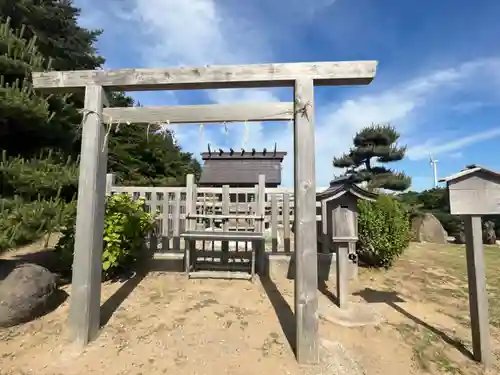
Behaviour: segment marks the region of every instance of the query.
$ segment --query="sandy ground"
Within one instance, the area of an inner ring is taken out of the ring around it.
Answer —
[[[200,374],[204,375],[277,373],[282,374],[300,374],[289,340],[293,342],[293,281],[285,278],[286,272],[274,272],[272,279],[258,282],[218,280],[187,280],[181,275],[155,272],[120,283],[104,283],[102,299],[102,317],[104,324],[100,336],[83,351],[68,343],[66,325],[69,297],[58,309],[35,321],[21,326],[0,330],[1,374],[73,375],[85,373],[115,375]],[[348,328],[320,320],[320,337],[342,344],[345,355],[358,363],[361,370],[344,374],[391,375],[414,374],[480,374],[482,369],[470,359],[470,335],[465,316],[460,317],[464,310],[463,300],[449,297],[446,303],[423,299],[422,289],[411,267],[419,268],[411,253],[389,273],[362,271],[359,280],[351,286],[353,303],[368,305],[384,318],[380,325]],[[335,293],[334,280],[327,282],[319,301],[320,308],[331,306],[329,292]],[[498,359],[500,352],[498,329],[492,326],[493,348]],[[451,289],[463,286],[449,280],[439,287]],[[442,277],[442,268],[426,268],[427,273]],[[456,306],[455,313],[444,305]],[[64,289],[71,294],[70,286]],[[498,367],[490,373],[498,373]]]
[[[68,302],[54,312],[37,321],[1,332],[2,371],[6,374],[81,374],[85,373],[102,374],[164,374],[168,373],[187,374],[248,374],[248,369],[253,369],[259,373],[274,371],[295,374],[296,368],[293,355],[281,330],[273,309],[261,287],[245,282],[214,281],[210,280],[188,281],[181,276],[162,274],[150,274],[141,282],[114,313],[103,329],[98,339],[83,352],[68,345],[64,324],[68,313]],[[127,286],[108,284],[103,287],[103,315],[108,316],[122,298],[110,301],[109,297],[119,289]],[[123,289],[117,293],[128,294]]]

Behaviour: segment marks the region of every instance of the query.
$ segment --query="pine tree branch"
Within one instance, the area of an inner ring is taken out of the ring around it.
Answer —
[[[340,157],[334,157],[333,162],[333,166],[337,168],[347,168],[359,166],[358,165],[353,159],[350,154],[345,154]]]

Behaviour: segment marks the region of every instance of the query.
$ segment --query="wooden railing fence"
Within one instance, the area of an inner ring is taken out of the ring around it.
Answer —
[[[107,194],[130,194],[134,199],[143,198],[149,213],[155,211],[159,214],[156,230],[152,235],[154,239],[150,245],[156,244],[157,249],[151,249],[156,253],[183,253],[184,244],[179,235],[184,231],[186,223],[185,217],[186,193],[186,187],[148,187],[118,186],[114,184],[114,178],[113,174],[107,174]],[[288,254],[293,252],[293,238],[294,208],[293,189],[287,188],[266,188],[265,222],[266,246],[266,252]],[[198,197],[196,205],[198,213],[222,212],[223,206],[228,203],[223,201],[223,188],[204,188],[197,187]],[[250,211],[255,191],[255,188],[229,188],[229,214],[242,215]],[[236,220],[229,223],[229,230],[245,230],[250,224]],[[317,221],[321,221],[321,203],[317,201]],[[206,223],[198,223],[199,226]]]

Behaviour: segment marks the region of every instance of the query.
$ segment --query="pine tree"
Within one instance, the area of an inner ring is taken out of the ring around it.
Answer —
[[[98,55],[95,46],[98,37],[102,34],[102,30],[89,30],[78,25],[77,19],[80,14],[80,9],[74,6],[72,0],[1,0],[0,5],[0,17],[9,17],[11,21],[11,27],[18,30],[25,25],[26,29],[24,37],[30,39],[36,36],[38,49],[45,58],[51,57],[53,70],[69,70],[94,69],[101,66],[104,62],[104,58]]]
[[[391,125],[372,125],[365,128],[356,134],[353,140],[354,147],[347,153],[339,157],[335,157],[333,161],[334,167],[341,168],[347,168],[346,175],[350,176],[355,182],[367,182],[367,186],[370,190],[381,188],[394,191],[405,191],[411,184],[411,178],[403,173],[394,171],[383,166],[373,166],[373,158],[377,162],[383,164],[402,160],[406,152],[406,146],[401,147],[397,145],[400,134]]]
[[[9,21],[0,24],[0,149],[6,150],[10,154],[17,154],[25,156],[40,152],[41,146],[55,148],[63,147],[74,140],[75,133],[70,131],[65,127],[71,105],[66,102],[64,97],[59,96],[43,97],[34,93],[29,79],[32,71],[46,69],[47,65],[36,47],[36,37],[29,40],[24,38],[24,28],[14,32],[10,27]],[[76,110],[72,110],[72,116],[77,115]]]
[[[185,184],[185,175],[192,173],[197,179],[201,173],[201,167],[197,160],[193,158],[192,154],[185,152],[176,144],[170,131],[159,132],[159,125],[150,125],[148,133],[148,126],[143,124],[120,125],[118,132],[111,132],[109,139],[108,168],[110,172],[116,173],[119,184],[137,186],[181,186]]]
[[[19,155],[25,157],[38,156],[43,149],[61,149],[64,155],[72,155],[75,160],[80,152],[81,131],[80,126],[82,117],[77,108],[83,106],[83,96],[74,95],[70,97],[59,95],[43,96],[32,92],[29,80],[31,72],[52,69],[60,70],[93,69],[99,66],[105,60],[97,56],[94,43],[100,32],[87,30],[78,26],[76,18],[80,10],[73,7],[71,1],[39,0],[5,0],[0,3],[0,17],[11,16],[10,25],[4,26],[5,36],[0,38],[0,75],[4,75],[4,81],[9,85],[21,82],[27,94],[27,101],[39,101],[38,118],[23,108],[21,116],[9,115],[7,97],[0,98],[4,105],[0,104],[0,149],[6,150],[9,157]],[[122,183],[128,184],[157,185],[182,184],[186,173],[200,174],[200,165],[189,153],[185,153],[174,144],[170,131],[163,136],[155,135],[152,128],[150,134],[146,135],[147,125],[122,125],[120,132],[111,134],[109,138],[109,171],[116,172]],[[134,100],[122,93],[109,93],[108,98],[112,107],[134,106]],[[22,46],[26,51],[20,52],[8,44]],[[22,33],[11,31],[17,27],[22,27]],[[15,85],[13,95],[18,95],[18,90]],[[18,61],[21,54],[26,61]],[[26,27],[22,26],[22,22],[26,22]]]
[[[46,95],[34,92],[31,79],[31,72],[53,69],[52,61],[60,69],[94,69],[103,60],[95,56],[92,33],[81,29],[81,39],[76,42],[78,32],[75,18],[67,17],[66,11],[57,11],[57,3],[70,7],[71,1],[28,0],[0,1],[0,92],[0,251],[35,240],[48,231],[57,230],[67,213],[73,213],[78,180],[78,165],[75,161],[80,150],[80,126],[82,116],[77,108],[81,106],[83,98],[70,97],[63,95]],[[200,166],[191,154],[183,152],[175,143],[170,132],[163,135],[147,133],[147,126],[133,124],[124,126],[120,132],[110,136],[109,163],[111,171],[117,170],[120,177],[127,183],[158,186],[183,184],[186,173],[199,174]],[[108,98],[112,106],[133,106],[133,99],[121,93],[111,93]],[[9,15],[16,17],[17,22],[26,21],[27,26],[11,27]],[[57,18],[47,19],[39,15],[52,14]]]

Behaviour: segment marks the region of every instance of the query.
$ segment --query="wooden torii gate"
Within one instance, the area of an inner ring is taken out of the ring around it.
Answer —
[[[76,344],[85,345],[96,337],[100,326],[101,268],[106,175],[107,165],[107,147],[103,119],[112,118],[114,122],[154,123],[168,121],[172,123],[197,123],[241,121],[265,121],[294,120],[294,156],[295,240],[296,273],[295,284],[296,356],[300,364],[315,363],[319,361],[317,278],[315,154],[314,108],[314,86],[359,85],[369,84],[375,76],[378,61],[328,62],[217,66],[188,68],[97,70],[89,71],[37,72],[33,73],[34,88],[44,92],[73,92],[85,90],[85,106],[82,135],[75,243],[75,249],[69,322]],[[294,87],[294,103],[278,103],[125,108],[108,108],[104,89],[118,91],[179,90],[199,89],[254,88]]]

